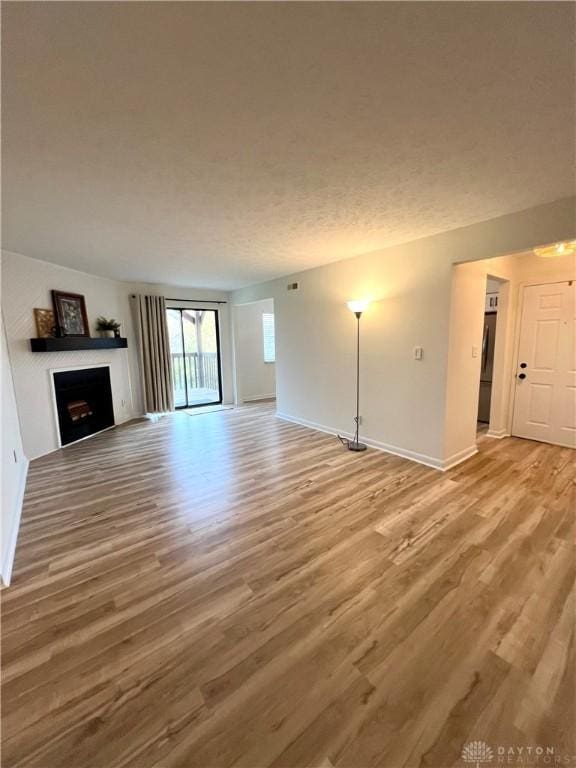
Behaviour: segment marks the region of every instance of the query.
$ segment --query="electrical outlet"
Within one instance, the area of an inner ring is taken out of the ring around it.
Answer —
[[[423,348],[420,346],[415,346],[413,350],[413,355],[415,360],[422,360],[423,356]]]

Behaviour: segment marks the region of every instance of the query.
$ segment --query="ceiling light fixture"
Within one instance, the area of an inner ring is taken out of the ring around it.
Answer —
[[[562,256],[573,255],[576,251],[576,241],[568,241],[566,242],[561,242],[546,246],[532,249],[535,255],[542,258],[552,258]]]

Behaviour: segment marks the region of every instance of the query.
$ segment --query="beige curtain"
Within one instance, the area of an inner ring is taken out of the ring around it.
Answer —
[[[139,295],[136,297],[139,334],[141,368],[144,409],[146,413],[161,413],[174,410],[171,364],[165,298],[161,296],[151,296]]]

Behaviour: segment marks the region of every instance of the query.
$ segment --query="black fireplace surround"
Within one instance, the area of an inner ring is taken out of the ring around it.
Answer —
[[[110,427],[114,425],[114,417],[109,367],[97,367],[53,373],[61,445],[66,445]]]

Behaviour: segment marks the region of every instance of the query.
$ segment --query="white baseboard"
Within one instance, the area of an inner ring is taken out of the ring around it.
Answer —
[[[7,542],[5,550],[2,554],[1,573],[2,584],[7,587],[10,583],[14,560],[19,529],[29,462],[24,456],[20,466],[20,472],[18,492],[12,527],[7,537]]]
[[[497,430],[493,430],[489,429],[486,434],[486,436],[496,439],[501,439],[510,436],[510,433],[505,429]]]
[[[475,445],[472,452],[458,459],[457,455],[452,457],[447,461],[396,446],[360,436],[360,440],[369,446],[378,450],[410,460],[441,471],[445,471],[461,461],[463,461],[477,451]],[[334,435],[340,434],[344,437],[349,438],[353,437],[352,433],[342,432],[333,428],[314,422],[292,416],[285,413],[277,412],[276,416],[283,420],[294,423],[319,431]]]
[[[37,454],[31,457],[31,461],[47,456],[57,451],[62,450],[86,440],[122,425],[132,421],[147,418],[147,414],[143,413],[126,416],[117,421],[112,425],[103,429],[72,442],[65,445],[57,445],[47,450]]]
[[[243,402],[256,402],[262,400],[276,399],[276,393],[272,393],[270,394],[263,394],[255,396],[245,397],[243,398]]]
[[[476,445],[473,445],[454,454],[443,461],[441,469],[445,471],[452,468],[478,453],[478,449]]]

